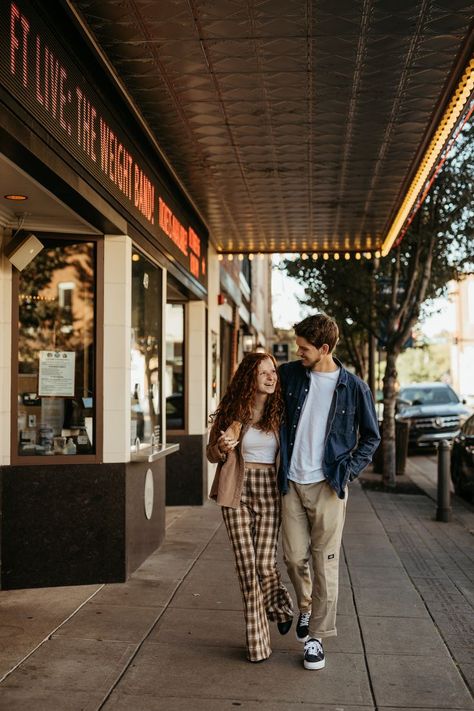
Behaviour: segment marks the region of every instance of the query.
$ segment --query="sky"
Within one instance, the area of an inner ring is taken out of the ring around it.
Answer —
[[[274,326],[278,328],[291,328],[297,322],[310,313],[307,307],[303,307],[298,303],[297,296],[304,296],[304,289],[302,285],[274,267],[272,275],[272,313]],[[453,304],[446,299],[437,299],[433,304],[433,315],[423,321],[420,325],[420,329],[428,338],[432,338],[444,331],[452,332],[454,327],[454,311]],[[274,258],[274,264],[278,262],[280,258],[278,254]]]
[[[280,270],[274,268],[272,275],[272,313],[274,326],[281,328],[291,328],[297,322],[310,312],[301,306],[297,300],[298,296],[302,297],[304,294],[303,286]],[[274,260],[279,259],[275,256]]]

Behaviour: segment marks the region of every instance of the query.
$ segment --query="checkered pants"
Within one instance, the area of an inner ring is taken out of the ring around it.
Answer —
[[[277,488],[275,470],[273,466],[256,469],[246,468],[240,504],[238,510],[222,506],[222,513],[235,556],[236,566],[244,604],[244,613],[246,624],[247,654],[250,661],[257,661],[268,658],[271,654],[270,635],[268,621],[284,622],[293,616],[292,603],[289,593],[281,580],[276,561],[276,549],[281,515],[279,494]]]

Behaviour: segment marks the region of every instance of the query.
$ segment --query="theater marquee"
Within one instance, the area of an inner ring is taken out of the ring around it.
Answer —
[[[183,211],[149,164],[134,146],[112,112],[104,104],[86,77],[73,62],[66,49],[53,35],[43,21],[26,2],[0,2],[0,81],[14,98],[118,201],[120,205],[165,246],[173,256],[200,282],[206,284],[206,271],[204,238],[198,235],[196,226],[191,226]],[[45,5],[50,10],[54,5]]]

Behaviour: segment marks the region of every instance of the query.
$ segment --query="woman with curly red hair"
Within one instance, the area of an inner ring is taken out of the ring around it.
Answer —
[[[287,634],[293,619],[292,601],[286,588],[282,583],[276,560],[277,541],[280,524],[280,500],[276,477],[279,442],[279,430],[283,407],[280,385],[273,356],[261,352],[246,354],[234,375],[216,411],[211,417],[212,426],[207,451],[208,460],[218,464],[210,495],[222,508],[223,517],[234,553],[243,600],[246,625],[247,653],[249,661],[258,662],[267,659],[271,653],[268,619],[277,623],[280,634]]]

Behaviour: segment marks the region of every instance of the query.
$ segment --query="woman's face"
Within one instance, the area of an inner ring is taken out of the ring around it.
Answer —
[[[277,382],[277,373],[273,361],[269,358],[264,358],[259,364],[257,370],[257,392],[260,393],[269,395],[274,393]]]

